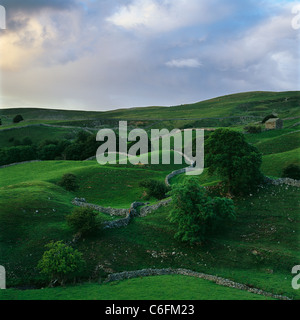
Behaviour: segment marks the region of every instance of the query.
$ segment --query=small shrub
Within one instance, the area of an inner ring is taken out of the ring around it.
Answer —
[[[70,227],[76,232],[82,234],[86,234],[85,235],[97,229],[97,223],[96,218],[97,214],[91,209],[90,208],[78,207],[73,210],[72,214],[66,217],[67,222]]]
[[[283,171],[282,177],[285,178],[289,178],[297,180],[300,180],[300,166],[293,164],[291,164],[287,166]]]
[[[21,145],[28,146],[34,145],[33,144],[33,143],[31,139],[27,137],[22,140]]]
[[[166,186],[167,185],[163,182],[151,179],[140,183],[140,186],[146,188],[147,190],[147,194],[149,198],[153,197],[159,200],[161,200],[167,197],[167,194],[170,190],[170,188]]]
[[[257,134],[262,132],[262,128],[259,126],[247,126],[243,129],[248,133],[253,134]]]
[[[79,185],[77,183],[77,177],[73,174],[70,173],[68,174],[63,175],[62,179],[59,181],[58,185],[64,188],[68,191],[76,191],[79,187]]]
[[[16,139],[15,139],[13,144],[14,144],[15,147],[23,145],[22,144],[22,142],[20,140]]]
[[[13,123],[18,123],[24,120],[22,116],[23,115],[16,115],[13,119]]]

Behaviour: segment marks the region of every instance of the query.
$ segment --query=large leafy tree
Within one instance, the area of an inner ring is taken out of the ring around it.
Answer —
[[[44,252],[42,259],[38,262],[38,267],[41,271],[41,273],[46,274],[51,280],[51,284],[58,280],[58,284],[64,285],[67,280],[79,274],[83,270],[85,263],[80,252],[65,244],[61,241],[49,243],[46,247],[48,250]]]
[[[211,174],[215,173],[219,175],[230,193],[237,195],[249,192],[262,182],[263,178],[260,168],[262,161],[262,154],[253,146],[247,143],[245,137],[242,133],[227,129],[217,129],[210,137],[207,141],[205,146],[206,156],[206,164],[209,168],[209,173]]]
[[[174,237],[187,242],[194,243],[204,241],[211,232],[215,231],[218,226],[225,221],[235,218],[235,210],[233,201],[230,199],[218,197],[214,198],[207,196],[205,188],[201,186],[197,178],[195,177],[190,177],[182,184],[177,184],[172,187],[170,194],[173,200],[171,204],[172,208],[169,217],[170,221],[177,225],[177,232]]]

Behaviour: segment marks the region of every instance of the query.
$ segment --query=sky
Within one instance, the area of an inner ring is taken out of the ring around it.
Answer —
[[[300,2],[284,0],[87,0],[0,0],[6,11],[6,30],[0,30],[0,108],[25,107],[103,111],[121,108],[152,106],[170,106],[191,103],[229,94],[250,91],[282,91],[299,90],[300,84],[300,41]]]

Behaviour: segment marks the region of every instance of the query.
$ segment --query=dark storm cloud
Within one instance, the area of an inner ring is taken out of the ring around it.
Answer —
[[[28,20],[27,15],[32,15],[36,14],[41,11],[46,9],[57,10],[66,10],[78,6],[78,0],[0,0],[0,5],[4,6],[6,10],[7,14],[7,29],[11,31],[15,31],[19,30],[27,25]]]
[[[0,3],[2,5],[9,11],[12,10],[21,10],[26,11],[31,10],[39,10],[43,8],[62,9],[66,9],[76,5],[77,1],[73,0],[1,0]]]

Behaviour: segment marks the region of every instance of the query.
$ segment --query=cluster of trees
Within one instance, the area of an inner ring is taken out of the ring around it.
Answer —
[[[60,141],[62,142],[54,141],[45,141],[42,143],[37,145],[31,144],[25,144],[16,142],[15,146],[11,147],[1,148],[0,151],[0,165],[5,165],[13,163],[34,160],[47,160],[64,159],[62,154],[65,148],[70,142],[66,141]]]
[[[172,197],[172,208],[169,218],[177,227],[175,238],[192,243],[205,241],[207,237],[219,227],[224,225],[224,222],[229,221],[235,218],[235,206],[232,197],[247,194],[263,182],[263,176],[260,170],[262,159],[262,154],[254,147],[247,143],[243,134],[238,132],[226,129],[218,129],[209,136],[205,141],[206,161],[206,165],[210,174],[216,173],[222,180],[222,188],[229,197],[214,196],[210,196],[205,188],[201,187],[199,180],[195,177],[188,179],[182,184],[175,185],[169,193]]]
[[[65,139],[61,140],[45,140],[37,144],[33,144],[30,138],[24,138],[22,141],[11,138],[9,141],[15,143],[13,147],[0,148],[0,165],[5,165],[13,163],[34,160],[84,160],[95,155],[100,143],[96,141],[96,135],[88,133],[89,132],[80,131],[73,142]]]
[[[34,160],[69,160],[80,161],[85,160],[96,155],[97,150],[103,142],[96,141],[96,135],[85,131],[80,131],[73,141],[64,139],[62,140],[54,140],[48,139],[41,142],[42,143],[35,144],[28,138],[23,139],[22,141],[12,138],[9,139],[10,142],[13,142],[14,146],[0,149],[0,165],[5,165],[13,163]],[[128,142],[128,150],[129,148],[137,142]],[[119,139],[117,135],[116,143],[117,141],[117,151],[119,147]],[[151,147],[151,143],[149,139],[149,144]]]
[[[0,151],[0,165],[6,165],[19,162],[34,160],[38,159],[37,154],[37,149],[32,146],[14,146],[16,147],[5,148],[1,148]]]

